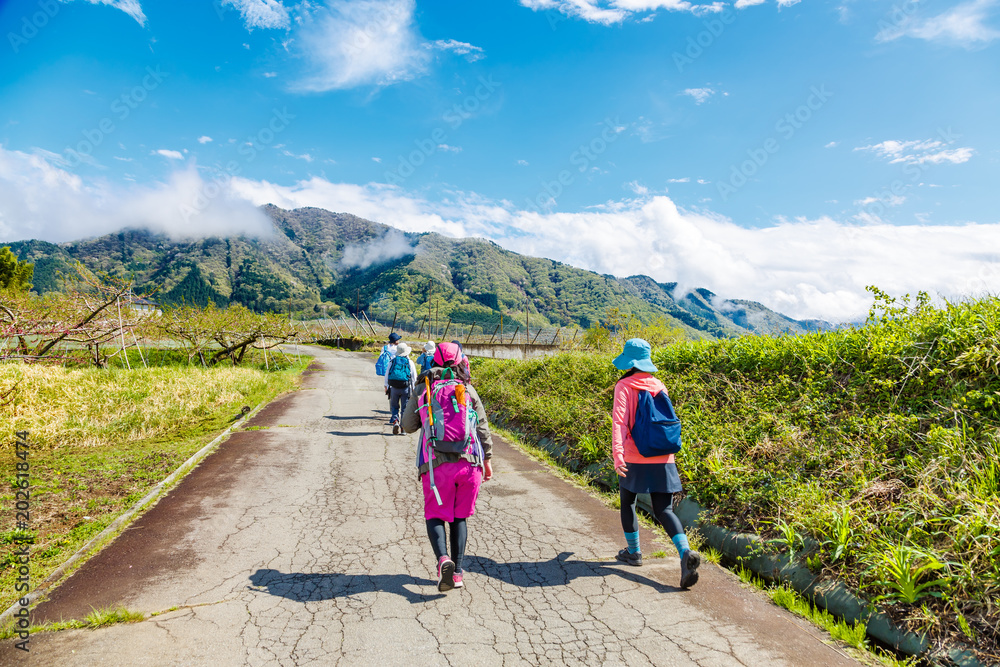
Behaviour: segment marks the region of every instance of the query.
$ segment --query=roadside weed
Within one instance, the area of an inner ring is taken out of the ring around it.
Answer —
[[[831,548],[831,562],[837,562],[846,555],[855,538],[854,530],[852,526],[852,518],[850,506],[844,506],[842,510],[834,515],[828,538],[823,544]]]
[[[84,619],[86,627],[94,629],[122,623],[132,623],[144,620],[145,616],[142,612],[131,611],[121,606],[98,609],[93,609]]]
[[[940,597],[941,593],[927,590],[934,587],[946,586],[950,579],[942,578],[919,583],[927,573],[943,569],[946,566],[931,555],[902,544],[891,544],[882,554],[877,567],[881,570],[882,578],[876,583],[891,590],[888,594],[877,597],[876,601],[884,599],[895,599],[910,605],[927,596]]]

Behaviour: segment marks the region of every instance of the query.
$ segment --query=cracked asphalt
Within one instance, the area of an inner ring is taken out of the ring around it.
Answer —
[[[318,349],[302,390],[272,403],[236,434],[102,552],[91,559],[34,611],[34,622],[84,617],[91,609],[121,604],[132,610],[163,613],[139,623],[32,635],[29,655],[4,642],[0,649],[1,665],[422,665],[857,665],[816,629],[774,606],[721,569],[705,563],[700,583],[688,592],[676,589],[680,565],[668,540],[654,546],[654,533],[642,529],[644,554],[662,548],[670,555],[634,569],[613,560],[623,541],[617,513],[500,440],[494,448],[494,480],[484,484],[476,515],[470,520],[465,589],[439,595],[422,516],[422,499],[414,467],[414,436],[391,436],[381,382],[365,355]]]

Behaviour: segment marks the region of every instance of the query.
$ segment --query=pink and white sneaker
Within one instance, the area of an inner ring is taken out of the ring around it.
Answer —
[[[451,590],[455,587],[454,577],[455,573],[455,563],[447,556],[443,556],[439,559],[438,566],[438,591],[443,592]]]
[[[453,580],[454,588],[458,589],[464,587],[462,571],[456,571],[453,576]]]

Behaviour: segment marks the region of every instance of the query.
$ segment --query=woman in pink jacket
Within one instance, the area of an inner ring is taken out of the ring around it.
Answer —
[[[640,390],[647,390],[654,396],[666,390],[662,382],[652,375],[657,370],[651,359],[651,348],[648,342],[638,338],[627,341],[621,354],[613,360],[614,367],[627,372],[615,385],[613,407],[612,451],[615,470],[620,477],[621,519],[628,547],[617,554],[616,559],[634,567],[642,565],[636,509],[637,494],[649,493],[655,518],[669,534],[677,549],[681,559],[681,588],[687,588],[697,582],[701,555],[690,548],[682,525],[672,510],[673,494],[681,491],[681,485],[673,454],[644,458],[637,449],[631,434]]]

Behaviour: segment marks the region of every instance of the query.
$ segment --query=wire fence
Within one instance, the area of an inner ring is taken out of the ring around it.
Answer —
[[[363,312],[334,318],[301,321],[296,324],[308,333],[307,337],[318,339],[365,339],[386,340],[391,332],[399,333],[404,339],[412,342],[457,340],[463,344],[489,344],[573,347],[583,343],[580,328],[546,327],[526,327],[519,323],[490,323],[482,325],[476,323],[432,322],[425,320],[419,323],[413,321],[403,322],[381,319]]]

